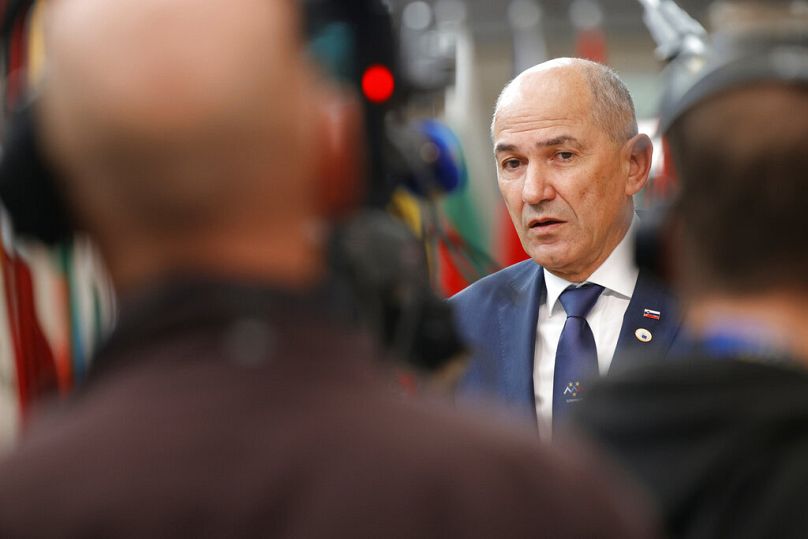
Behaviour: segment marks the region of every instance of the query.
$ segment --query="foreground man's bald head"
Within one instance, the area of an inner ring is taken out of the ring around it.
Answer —
[[[304,60],[292,1],[239,0],[237,7],[232,1],[152,0],[58,0],[51,5],[46,31],[48,63],[42,94],[40,117],[48,154],[65,173],[64,186],[80,224],[97,239],[119,287],[126,287],[157,271],[210,264],[212,271],[224,270],[227,263],[246,273],[278,273],[278,278],[310,279],[314,270],[310,248],[316,204],[313,182],[317,159],[310,150],[316,132],[312,77]],[[251,237],[261,236],[263,249],[255,249]]]

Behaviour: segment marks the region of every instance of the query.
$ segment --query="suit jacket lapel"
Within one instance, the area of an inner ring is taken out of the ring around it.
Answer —
[[[625,314],[613,361],[610,371],[619,370],[630,364],[632,356],[652,357],[662,357],[666,356],[679,330],[681,317],[676,300],[664,288],[648,276],[646,272],[640,271],[634,293]],[[644,330],[651,335],[651,340],[643,343],[637,336],[637,330]],[[647,309],[659,312],[659,320],[644,316]]]
[[[513,280],[509,289],[509,295],[500,305],[498,311],[498,325],[500,349],[498,359],[502,367],[501,392],[509,402],[535,417],[533,378],[533,364],[537,322],[540,302],[544,294],[544,280],[543,271],[540,266],[533,264],[531,269]]]

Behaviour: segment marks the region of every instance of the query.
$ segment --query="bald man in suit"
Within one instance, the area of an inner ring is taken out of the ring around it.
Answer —
[[[480,280],[452,298],[461,332],[472,345],[473,352],[468,371],[460,384],[460,394],[467,399],[495,399],[538,426],[542,438],[549,439],[553,430],[576,405],[599,375],[622,368],[633,350],[644,356],[666,355],[675,345],[680,323],[677,304],[671,295],[634,265],[632,238],[638,225],[632,198],[646,185],[651,165],[652,141],[638,131],[631,95],[613,70],[589,60],[562,58],[543,63],[523,72],[503,90],[496,107],[492,126],[498,185],[524,249],[531,258]]]

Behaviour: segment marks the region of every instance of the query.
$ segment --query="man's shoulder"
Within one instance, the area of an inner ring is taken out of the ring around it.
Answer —
[[[762,425],[767,419],[775,422],[790,416],[796,425],[799,421],[808,426],[808,371],[785,362],[772,362],[737,358],[717,358],[695,353],[685,357],[636,362],[618,373],[608,375],[591,388],[586,399],[575,409],[575,421],[585,430],[618,446],[629,445],[658,436],[672,439],[673,433],[686,434],[687,438],[680,441],[693,447],[717,434],[716,425],[735,425],[738,419],[753,417]],[[693,432],[711,433],[701,438],[694,436]],[[625,438],[614,433],[634,433]]]
[[[116,531],[125,521],[135,499],[154,487],[175,493],[183,503],[170,507],[144,497],[139,507],[151,514],[141,525],[161,529],[165,519],[188,516],[182,513],[190,502],[209,511],[210,521],[198,520],[201,527],[216,521],[216,515],[239,517],[259,508],[267,517],[256,525],[271,530],[271,516],[285,503],[272,500],[293,500],[307,511],[287,517],[291,528],[304,527],[316,514],[318,528],[339,535],[348,523],[361,536],[385,535],[403,529],[402,536],[432,535],[439,527],[459,536],[529,535],[543,522],[561,536],[585,536],[603,526],[626,532],[632,522],[620,504],[612,503],[595,468],[539,445],[532,433],[487,422],[455,410],[447,404],[402,399],[378,389],[346,389],[327,393],[323,402],[302,407],[291,417],[255,422],[237,430],[213,421],[207,436],[178,437],[173,443],[156,435],[116,459],[115,442],[103,437],[94,423],[66,429],[57,426],[0,467],[10,479],[0,486],[0,529],[20,530],[33,521],[43,499],[59,500],[83,481],[82,502],[33,527],[50,532],[62,525],[62,531],[82,530],[93,521],[93,506],[103,500],[109,525]],[[260,485],[261,499],[245,496],[226,509],[216,505],[221,493],[233,488],[249,470],[251,485]],[[191,488],[195,470],[210,469],[203,491]],[[110,475],[128,488],[110,491]],[[233,447],[240,447],[239,459],[227,458]],[[592,478],[590,487],[579,484],[582,478]],[[219,439],[225,431],[230,439],[224,445]],[[59,484],[48,486],[53,477],[61,477]],[[326,508],[317,503],[324,499],[331,499]],[[158,425],[150,431],[161,431],[166,425]]]
[[[792,536],[795,529],[804,530],[808,520],[802,503],[808,471],[804,456],[808,443],[803,433],[808,429],[808,371],[781,358],[772,364],[771,358],[711,357],[696,353],[685,358],[646,363],[607,378],[592,388],[574,414],[575,425],[625,467],[653,498],[668,527],[683,536]],[[775,503],[757,504],[762,510],[740,513],[730,504],[717,504],[712,501],[730,499],[748,502],[779,500]],[[674,462],[689,463],[685,466],[670,466]],[[698,499],[706,503],[691,503]]]
[[[374,429],[372,436],[384,438],[379,446],[387,445],[390,436],[397,440],[409,439],[408,443],[401,443],[398,451],[385,454],[375,465],[387,470],[388,487],[392,488],[403,498],[419,498],[425,492],[441,492],[442,502],[456,509],[450,515],[443,509],[438,510],[445,524],[458,536],[531,535],[540,526],[550,535],[561,537],[587,536],[605,528],[615,530],[615,536],[633,535],[632,526],[640,521],[623,511],[632,504],[615,503],[607,499],[611,490],[601,486],[610,483],[598,468],[598,463],[582,452],[564,453],[540,442],[534,432],[515,423],[465,413],[452,407],[434,406],[418,400],[391,404],[399,412],[388,414],[388,418],[401,414],[394,430]],[[578,512],[579,508],[588,510],[589,522]],[[426,509],[431,518],[438,516]]]
[[[497,271],[473,283],[452,297],[450,301],[460,304],[471,301],[475,302],[518,295],[528,284],[542,272],[542,268],[532,260],[528,259]]]

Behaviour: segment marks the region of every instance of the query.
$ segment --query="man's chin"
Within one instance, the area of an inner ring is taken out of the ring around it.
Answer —
[[[544,268],[554,273],[564,273],[569,264],[569,255],[566,250],[549,248],[545,247],[541,249],[533,249],[528,253],[533,261]]]

